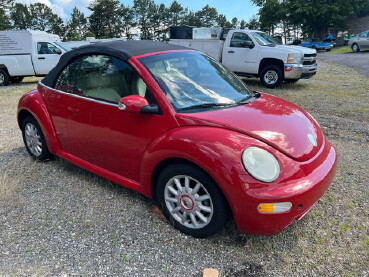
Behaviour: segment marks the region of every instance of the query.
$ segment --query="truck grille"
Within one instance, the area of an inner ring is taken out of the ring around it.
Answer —
[[[303,63],[303,65],[311,65],[316,63],[316,60],[306,60],[308,61],[304,60]]]
[[[304,54],[303,63],[303,65],[312,65],[316,63],[316,58],[317,54],[315,53],[313,54]]]

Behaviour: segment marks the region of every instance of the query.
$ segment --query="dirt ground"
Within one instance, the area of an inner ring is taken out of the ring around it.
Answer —
[[[217,268],[223,276],[369,276],[369,212],[369,170],[369,78],[348,67],[319,62],[319,73],[310,80],[301,80],[295,84],[286,84],[275,90],[263,89],[257,79],[246,79],[247,84],[254,89],[261,90],[289,100],[306,110],[316,118],[327,137],[337,149],[339,157],[336,175],[332,184],[310,213],[306,217],[274,236],[258,236],[239,233],[232,219],[219,234],[207,239],[196,239],[182,234],[150,212],[155,202],[57,158],[48,162],[40,163],[33,161],[25,150],[16,120],[17,103],[22,94],[36,87],[37,78],[28,78],[20,85],[0,88],[0,276],[68,276],[72,275],[127,276],[201,276],[205,267]]]

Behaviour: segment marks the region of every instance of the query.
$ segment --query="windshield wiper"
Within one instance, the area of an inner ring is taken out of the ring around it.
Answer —
[[[251,93],[244,98],[237,102],[237,104],[248,104],[252,102],[258,98],[260,97],[260,93],[256,92],[252,92],[254,93]]]
[[[235,106],[238,104],[236,103],[202,103],[204,104],[199,104],[186,107],[178,109],[178,111],[182,111],[196,109],[206,108],[219,107],[224,107]]]

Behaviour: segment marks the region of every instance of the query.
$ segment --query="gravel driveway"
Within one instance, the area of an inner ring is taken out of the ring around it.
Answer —
[[[238,233],[234,221],[230,221],[220,233],[208,239],[196,239],[182,234],[152,213],[154,201],[99,177],[58,158],[44,163],[34,162],[25,150],[16,120],[16,109],[18,101],[23,93],[36,87],[36,82],[27,78],[21,85],[0,88],[0,276],[140,276],[201,277],[204,268],[211,267],[219,270],[222,277],[291,276],[369,276],[368,262],[369,232],[369,190],[369,99],[369,79],[350,68],[321,62],[316,76],[307,80],[301,80],[295,84],[285,84],[275,90],[263,89],[257,79],[246,80],[252,88],[265,91],[294,102],[312,114],[318,121],[327,137],[336,148],[339,156],[336,174],[333,183],[308,215],[275,236],[258,236]]]
[[[339,53],[319,52],[316,58],[320,61],[322,61],[341,65],[345,65],[351,67],[355,69],[361,73],[369,77],[369,51],[360,51],[362,52],[354,53]]]

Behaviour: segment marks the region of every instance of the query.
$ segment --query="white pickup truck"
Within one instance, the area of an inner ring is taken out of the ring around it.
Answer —
[[[310,78],[315,75],[317,70],[316,57],[317,53],[316,50],[295,46],[278,45],[270,36],[263,32],[254,30],[242,29],[240,30],[230,30],[224,40],[214,39],[210,38],[215,36],[210,36],[206,39],[170,39],[169,43],[189,47],[204,52],[220,61],[238,75],[245,77],[260,77],[262,84],[269,88],[275,88],[283,82],[296,82],[302,78]]]
[[[41,31],[31,31],[21,30],[19,31],[0,31],[0,86],[6,86],[10,82],[16,83],[22,81],[24,76],[44,76],[57,64],[62,54],[71,49],[61,43],[59,36]]]

